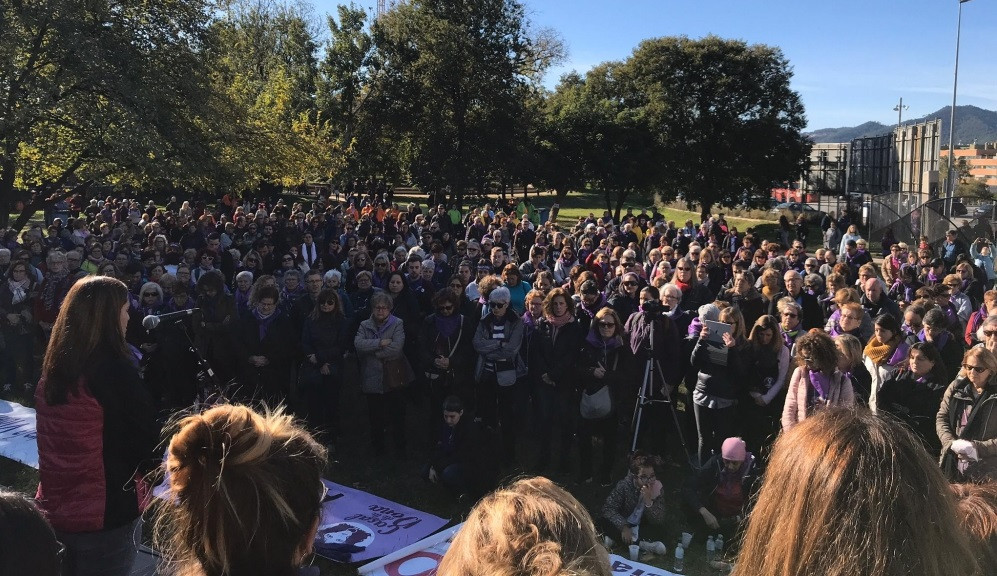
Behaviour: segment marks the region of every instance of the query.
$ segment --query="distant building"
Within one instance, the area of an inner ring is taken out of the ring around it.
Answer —
[[[957,162],[965,160],[968,167],[970,176],[983,181],[991,188],[997,188],[997,141],[983,144],[977,144],[955,147],[955,156]],[[946,147],[940,151],[940,156],[948,159],[949,152]]]

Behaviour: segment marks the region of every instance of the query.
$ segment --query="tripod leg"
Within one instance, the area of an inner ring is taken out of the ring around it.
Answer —
[[[644,409],[644,405],[653,392],[653,361],[649,359],[645,365],[645,369],[635,406],[633,422],[632,426],[633,430],[633,434],[631,446],[631,452],[635,451],[640,433],[643,413]]]
[[[660,376],[661,374],[662,391],[667,404],[668,404],[680,443],[684,452],[687,457],[688,462],[692,463],[693,460],[685,440],[682,430],[682,426],[678,417],[675,404],[671,397],[667,384],[664,380],[663,372],[661,370],[660,364],[658,360],[654,360]]]

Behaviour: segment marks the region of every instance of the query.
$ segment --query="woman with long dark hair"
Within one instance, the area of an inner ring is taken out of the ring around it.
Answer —
[[[0,285],[0,332],[4,338],[3,355],[4,359],[3,380],[0,385],[9,385],[16,388],[17,383],[24,384],[32,380],[34,343],[32,309],[36,295],[36,285],[29,273],[28,264],[22,261],[16,261],[10,265],[6,277]],[[23,371],[20,379],[16,378],[18,369]]]
[[[929,343],[919,342],[910,346],[906,362],[902,365],[884,382],[877,395],[877,410],[892,414],[906,423],[918,436],[933,457],[940,452],[941,444],[935,431],[935,420],[946,386],[946,369],[936,348]]]
[[[135,556],[133,535],[148,494],[143,477],[159,463],[156,451],[160,431],[152,401],[139,377],[137,356],[125,341],[129,307],[127,287],[118,280],[100,275],[79,280],[68,292],[54,324],[42,368],[42,376],[35,393],[40,481],[36,497],[66,548],[64,575],[129,575]]]
[[[617,412],[621,409],[628,410],[629,406],[619,407],[615,401],[624,396],[622,389],[626,384],[630,366],[630,352],[623,339],[624,330],[619,316],[612,308],[601,308],[595,316],[580,351],[580,365],[577,372],[578,378],[576,386],[584,395],[605,398],[605,413],[581,414],[578,433],[580,460],[577,478],[581,484],[593,480],[593,443],[595,436],[602,436],[602,461],[596,479],[604,486],[609,486],[615,455],[618,451],[616,446],[618,422]]]
[[[340,387],[342,381],[343,359],[349,344],[346,329],[347,323],[337,291],[324,288],[317,296],[315,305],[305,321],[302,336],[302,348],[305,358],[300,374],[298,392],[302,397],[307,419],[313,431],[317,431],[323,436],[327,446],[333,446],[338,433],[338,422]]]
[[[790,353],[780,336],[780,326],[775,317],[770,315],[763,315],[754,322],[748,337],[748,346],[744,361],[746,371],[748,398],[743,402],[742,413],[745,424],[745,439],[750,449],[757,455],[767,455],[769,445],[779,431],[779,423],[785,395],[785,382],[791,362]]]

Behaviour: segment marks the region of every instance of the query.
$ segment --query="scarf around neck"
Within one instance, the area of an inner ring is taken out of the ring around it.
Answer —
[[[545,316],[546,320],[555,327],[558,328],[562,327],[570,322],[574,321],[574,316],[570,313],[567,312],[560,317]]]
[[[439,314],[434,315],[434,323],[435,327],[441,336],[448,340],[456,334],[460,326],[461,320],[461,315],[454,313],[448,316],[443,316]]]
[[[875,366],[882,366],[888,359],[896,344],[884,343],[880,342],[874,335],[868,343],[864,350],[864,354],[871,360]],[[899,341],[897,337],[893,340]]]
[[[818,394],[818,398],[822,400],[827,400],[830,389],[831,376],[817,371],[808,370],[809,381]]]

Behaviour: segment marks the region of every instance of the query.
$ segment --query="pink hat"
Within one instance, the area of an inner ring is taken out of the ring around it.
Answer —
[[[746,444],[741,438],[731,437],[726,439],[723,443],[721,452],[724,459],[739,462],[744,461],[746,457]]]

